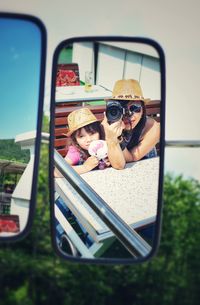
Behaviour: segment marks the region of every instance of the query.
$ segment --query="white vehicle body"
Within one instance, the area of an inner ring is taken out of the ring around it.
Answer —
[[[47,39],[48,43],[47,54],[46,80],[45,103],[45,111],[49,112],[51,78],[52,58],[55,49],[59,42],[68,38],[80,36],[108,35],[129,36],[139,36],[151,38],[157,41],[163,47],[166,57],[166,140],[200,140],[199,116],[200,112],[199,94],[198,90],[200,82],[200,63],[199,54],[200,48],[199,29],[200,17],[199,19],[200,6],[199,2],[195,0],[177,1],[147,1],[143,0],[137,1],[128,0],[126,1],[112,0],[108,1],[104,0],[99,1],[93,0],[79,1],[60,0],[53,2],[36,0],[31,2],[24,0],[17,1],[11,0],[5,2],[1,1],[0,8],[1,12],[11,12],[28,14],[36,16],[43,22],[47,30]],[[200,175],[199,148],[187,148],[167,148],[165,156],[165,172],[172,171],[176,173],[183,173],[186,177],[191,176],[200,180]]]

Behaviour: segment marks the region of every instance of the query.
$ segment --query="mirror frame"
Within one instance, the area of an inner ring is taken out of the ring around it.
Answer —
[[[38,103],[37,109],[36,126],[36,135],[34,152],[35,154],[34,164],[33,168],[32,185],[30,197],[30,208],[26,226],[23,231],[18,234],[11,236],[0,236],[0,242],[14,242],[19,240],[25,237],[30,231],[32,227],[35,210],[36,206],[37,190],[37,184],[39,164],[40,151],[41,137],[42,125],[43,115],[44,93],[46,62],[47,37],[46,28],[40,19],[34,16],[25,14],[12,13],[2,12],[0,14],[0,18],[27,21],[34,24],[38,29],[40,31],[41,39],[40,65],[39,70],[40,72],[38,76],[39,80]]]
[[[166,90],[165,65],[165,58],[164,51],[158,43],[152,39],[140,37],[112,36],[86,36],[84,37],[76,37],[65,40],[60,43],[55,50],[53,57],[52,75],[51,94],[50,117],[50,131],[49,154],[49,176],[50,198],[51,233],[52,239],[52,245],[57,255],[66,260],[79,263],[102,264],[133,264],[147,261],[155,255],[158,248],[161,234],[161,224],[162,204],[163,184],[164,162],[165,134],[165,94]],[[147,44],[153,47],[158,53],[160,60],[160,66],[161,78],[160,82],[161,90],[161,108],[160,112],[161,120],[160,148],[158,193],[157,214],[155,224],[155,237],[153,241],[152,248],[148,255],[136,259],[132,258],[131,259],[105,258],[96,258],[92,259],[88,258],[74,257],[63,253],[58,248],[56,241],[56,232],[54,218],[55,213],[54,212],[54,135],[55,113],[55,90],[57,65],[60,52],[66,45],[81,42],[96,42],[94,41],[109,42],[123,42]]]

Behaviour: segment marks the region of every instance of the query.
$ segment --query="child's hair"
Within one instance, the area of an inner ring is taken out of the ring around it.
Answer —
[[[77,147],[82,154],[83,158],[84,159],[86,160],[89,156],[88,152],[80,147],[76,140],[76,137],[80,135],[81,131],[81,130],[83,127],[86,131],[87,132],[91,134],[98,133],[99,133],[99,138],[101,139],[105,139],[105,136],[103,128],[100,122],[99,121],[95,121],[97,122],[94,122],[85,126],[84,126],[73,132],[71,136],[72,144],[73,145]]]

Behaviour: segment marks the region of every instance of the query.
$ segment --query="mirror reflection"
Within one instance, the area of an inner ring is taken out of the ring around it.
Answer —
[[[30,21],[7,18],[1,16],[0,21],[0,36],[1,40],[0,51],[0,65],[1,69],[0,80],[1,85],[0,100],[1,117],[0,124],[0,237],[9,237],[18,234],[24,230],[28,221],[29,213],[33,172],[35,139],[36,135],[39,90],[40,70],[41,38],[41,34],[37,25]]]
[[[54,148],[55,156],[60,155],[63,159],[103,200],[111,210],[111,214],[117,215],[134,233],[146,250],[145,252],[139,251],[136,246],[134,255],[121,241],[101,215],[97,214],[84,198],[70,183],[56,163],[54,172],[55,192],[55,224],[56,240],[58,248],[62,253],[78,257],[91,258],[125,258],[146,256],[151,251],[153,242],[157,207],[159,172],[160,113],[161,85],[160,59],[158,53],[152,46],[137,43],[96,41],[94,42],[77,42],[66,46],[60,52],[57,65],[55,100],[55,111]]]

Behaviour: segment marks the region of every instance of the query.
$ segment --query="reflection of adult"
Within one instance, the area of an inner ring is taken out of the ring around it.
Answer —
[[[140,85],[137,80],[130,79],[128,80],[120,80],[116,82],[113,91],[112,97],[107,104],[107,110],[109,103],[114,102],[122,108],[123,112],[121,118],[112,123],[108,123],[106,115],[102,123],[105,131],[105,136],[108,147],[108,156],[112,166],[117,169],[123,169],[126,163],[156,156],[156,152],[155,145],[159,142],[160,132],[160,124],[153,119],[146,116],[146,110],[145,105],[151,100],[147,99],[144,99]]]

